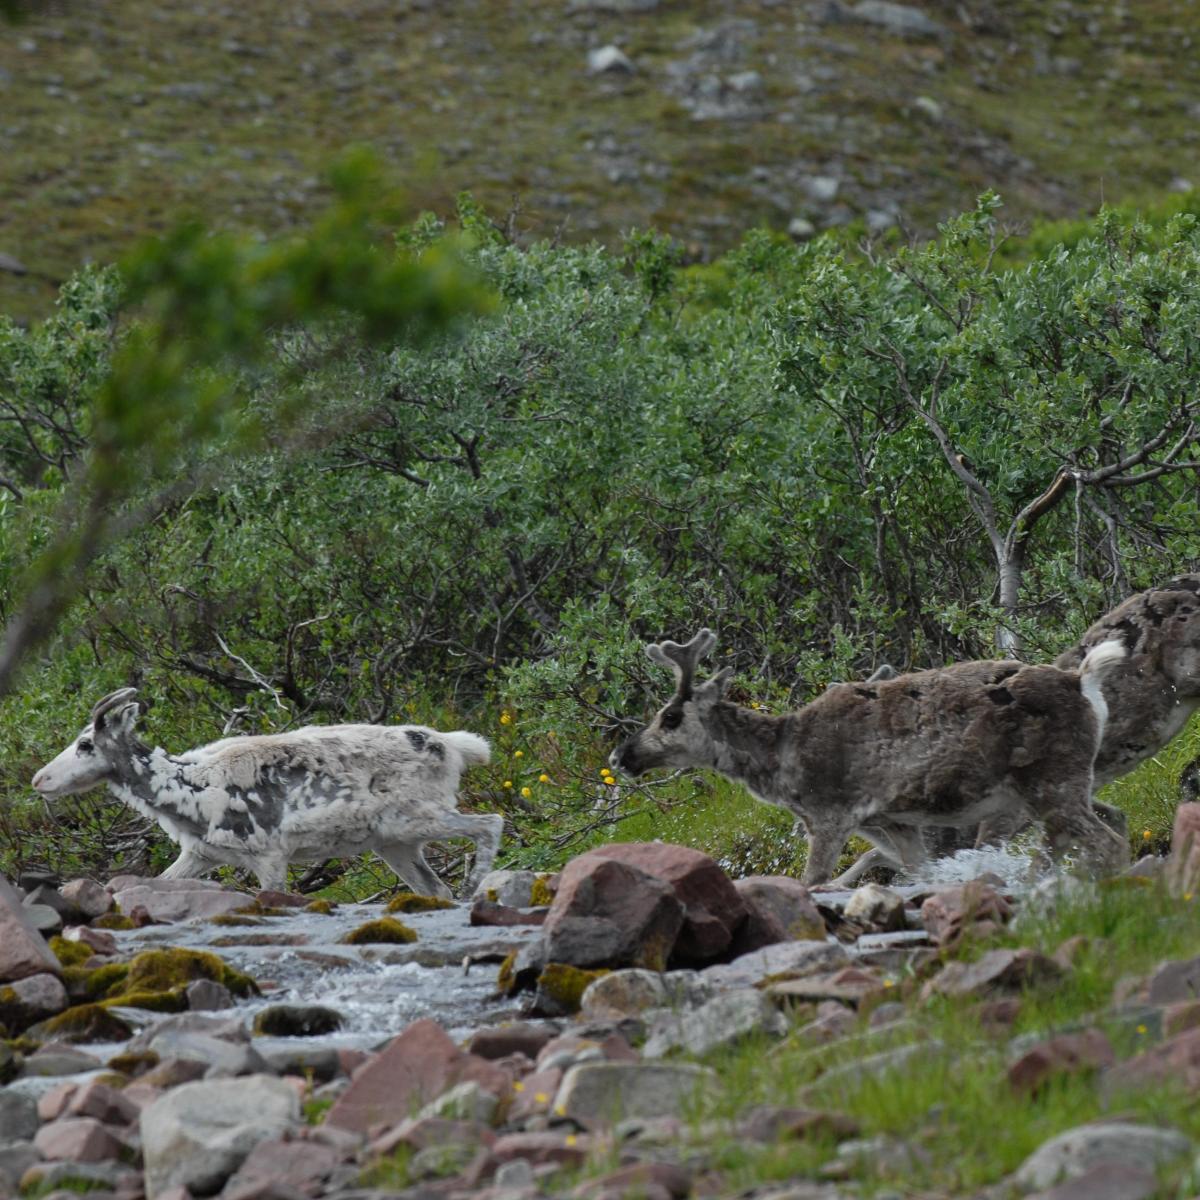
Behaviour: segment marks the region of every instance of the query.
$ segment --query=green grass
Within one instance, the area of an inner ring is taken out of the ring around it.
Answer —
[[[1200,1112],[1168,1087],[1102,1099],[1094,1079],[1082,1076],[1058,1079],[1033,1098],[1016,1095],[1007,1084],[1008,1036],[986,1034],[972,1015],[969,1004],[942,998],[921,1006],[911,995],[908,1001],[918,1034],[908,1030],[894,1044],[927,1043],[931,1048],[884,1075],[821,1083],[822,1073],[866,1053],[853,1038],[814,1050],[793,1035],[777,1046],[754,1042],[710,1056],[722,1082],[721,1098],[704,1120],[731,1121],[755,1104],[818,1106],[850,1114],[861,1124],[862,1136],[890,1135],[920,1149],[917,1162],[901,1174],[859,1175],[865,1185],[898,1188],[906,1194],[923,1189],[957,1195],[988,1185],[1012,1171],[1039,1145],[1066,1129],[1113,1114],[1159,1126],[1172,1126],[1200,1139]],[[1120,1058],[1136,1052],[1155,1036],[1155,1031],[1104,1015],[1116,983],[1125,976],[1147,974],[1160,961],[1200,954],[1200,907],[1170,898],[1161,888],[1108,887],[1095,894],[1059,901],[1053,908],[1025,917],[989,945],[969,945],[968,955],[999,944],[1029,945],[1049,953],[1069,937],[1082,934],[1097,940],[1080,957],[1072,974],[1055,986],[1027,991],[1013,1034],[1048,1034],[1086,1020],[1107,1029]],[[794,1143],[762,1147],[732,1138],[715,1150],[732,1190],[766,1180],[811,1176],[834,1154],[831,1143]]]
[[[693,259],[709,259],[758,222],[780,228],[812,207],[794,175],[841,173],[839,222],[894,200],[919,228],[960,210],[985,186],[1000,185],[1014,218],[1063,217],[1163,190],[1194,159],[1197,135],[1188,102],[1200,82],[1200,64],[1182,36],[1192,22],[1187,0],[1153,0],[1116,11],[1093,3],[1069,20],[1028,1],[988,7],[989,28],[969,30],[948,5],[936,6],[952,37],[913,43],[855,23],[820,25],[788,6],[723,5],[714,0],[672,2],[647,15],[580,13],[476,0],[457,6],[382,5],[372,0],[316,0],[294,13],[204,0],[182,6],[116,0],[111,5],[30,5],[31,16],[0,39],[0,249],[26,262],[28,275],[0,274],[0,310],[28,317],[48,310],[56,283],[87,258],[111,261],[141,235],[162,231],[184,214],[197,214],[214,225],[276,233],[304,222],[325,201],[320,167],[349,142],[370,144],[388,164],[412,207],[448,212],[459,189],[470,188],[490,210],[503,214],[521,196],[521,230],[614,241],[629,227],[659,225],[684,241]],[[671,86],[669,68],[697,52],[697,37],[732,17],[751,22],[726,44],[743,48],[703,68],[718,75],[753,69],[762,75],[766,103],[746,119],[696,121]],[[586,47],[621,41],[638,67],[631,78],[597,80],[585,72]],[[941,122],[921,118],[911,103],[925,94],[943,106]]]

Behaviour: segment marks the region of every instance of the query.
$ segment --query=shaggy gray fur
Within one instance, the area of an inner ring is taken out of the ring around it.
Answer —
[[[612,753],[611,764],[635,776],[656,767],[708,767],[745,784],[757,798],[792,810],[809,830],[810,850],[802,881],[810,884],[828,881],[847,838],[855,831],[874,843],[886,858],[914,872],[926,858],[920,829],[930,826],[964,827],[993,816],[1020,813],[1040,820],[1056,859],[1075,851],[1096,872],[1116,871],[1128,857],[1127,845],[1095,816],[1090,803],[1093,762],[1107,712],[1098,681],[1126,652],[1111,640],[1090,654],[1078,672],[1007,662],[969,663],[868,684],[839,684],[800,710],[781,716],[766,715],[724,700],[731,673],[727,668],[700,685],[693,682],[696,665],[717,639],[704,629],[684,646],[669,642],[647,645],[648,656],[676,672],[676,692],[650,723]]]
[[[463,837],[476,842],[476,861],[466,895],[491,868],[503,829],[503,816],[459,814],[456,794],[462,772],[470,765],[490,761],[488,742],[469,731],[443,733],[421,726],[341,725],[305,728],[274,735],[230,737],[177,756],[145,745],[133,735],[138,712],[134,689],[126,687],[96,704],[91,721],[73,743],[35,775],[32,786],[48,798],[84,791],[104,781],[115,796],[158,823],[181,848],[180,857],[162,874],[166,878],[196,878],[223,864],[251,869],[264,889],[285,889],[288,863],[375,852],[407,884],[422,893],[448,898],[451,894],[425,862],[421,847],[435,839]]]

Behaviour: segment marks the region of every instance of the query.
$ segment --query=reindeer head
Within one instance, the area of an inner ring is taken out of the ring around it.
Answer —
[[[135,688],[124,688],[110,694],[98,702],[93,709],[90,722],[70,745],[33,777],[32,786],[44,796],[51,798],[83,792],[111,777],[120,758],[120,748],[131,736],[138,714]]]
[[[700,685],[694,685],[694,675],[698,661],[716,645],[716,635],[705,627],[684,645],[669,641],[648,644],[645,651],[652,661],[675,672],[676,685],[674,695],[649,723],[614,751],[609,760],[613,767],[635,776],[657,767],[682,767],[713,764],[715,757],[714,741],[705,726],[704,718],[710,708],[723,699],[732,675],[731,668],[723,669]]]

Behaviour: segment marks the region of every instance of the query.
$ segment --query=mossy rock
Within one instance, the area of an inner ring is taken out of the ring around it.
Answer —
[[[253,1034],[260,1036],[293,1037],[312,1037],[333,1033],[342,1028],[343,1018],[337,1011],[321,1005],[275,1005],[261,1011],[255,1016],[253,1023]]]
[[[353,945],[368,944],[409,944],[418,941],[418,934],[413,930],[394,918],[387,917],[368,922],[349,932],[340,939],[341,943]]]
[[[245,905],[233,910],[231,915],[266,917],[277,917],[289,915],[288,909],[263,905],[260,901],[255,900]]]
[[[111,1070],[119,1073],[128,1079],[136,1078],[159,1065],[160,1057],[155,1051],[149,1050],[118,1053],[110,1058],[105,1065]]]
[[[90,1003],[75,1006],[30,1028],[27,1032],[28,1036],[45,1041],[53,1040],[82,1043],[93,1042],[124,1042],[133,1036],[133,1029],[129,1024],[99,1004]]]
[[[49,940],[50,949],[63,967],[78,966],[92,957],[95,951],[84,942],[69,941],[60,936],[56,935]]]
[[[20,1052],[5,1044],[0,1044],[0,1086],[4,1086],[19,1075],[24,1058]]]
[[[117,912],[110,912],[94,919],[90,924],[95,928],[121,931],[134,929],[135,925],[129,917]]]
[[[543,1012],[552,1015],[578,1013],[584,991],[595,980],[610,973],[607,969],[587,970],[566,964],[549,963],[537,978],[537,1006]]]
[[[515,995],[518,989],[518,984],[515,971],[515,964],[517,956],[517,950],[511,950],[506,956],[499,967],[496,984],[498,992],[509,997]]]
[[[236,913],[219,914],[208,919],[208,924],[219,926],[261,926],[265,923],[260,917]]]
[[[130,963],[109,963],[89,971],[83,971],[81,985],[84,997],[95,1000],[102,999],[124,985],[130,970]],[[74,979],[74,973],[78,968],[68,969]],[[72,985],[68,983],[69,991]]]
[[[105,1008],[121,1007],[136,1008],[154,1012],[175,1013],[186,1011],[188,1007],[188,999],[186,993],[186,985],[181,985],[174,988],[161,990],[137,989],[122,992],[99,1002]]]
[[[318,898],[307,904],[302,911],[309,913],[320,915],[331,915],[336,907],[332,901],[324,898]]]
[[[207,979],[224,985],[235,995],[243,998],[259,994],[259,989],[252,978],[230,967],[217,955],[208,952],[172,947],[159,950],[144,951],[133,958],[129,964],[129,971],[124,987],[124,994],[139,993],[164,993],[179,989],[196,980]],[[109,999],[116,999],[110,991]]]
[[[549,882],[552,876],[548,875],[539,875],[535,879],[531,887],[530,905],[539,907],[552,905],[555,896],[550,889]]]
[[[453,909],[455,906],[453,902],[436,897],[407,893],[402,893],[393,897],[386,906],[386,911],[390,914],[423,912]]]

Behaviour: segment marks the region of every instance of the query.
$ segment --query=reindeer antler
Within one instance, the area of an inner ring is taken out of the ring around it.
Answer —
[[[677,695],[685,699],[691,692],[694,673],[699,660],[711,650],[718,640],[714,632],[707,628],[702,628],[688,643],[681,645],[673,641],[646,644],[646,653],[651,660],[675,671]]]
[[[91,712],[91,720],[94,724],[110,711],[137,694],[137,688],[127,687],[113,692],[98,701]]]

